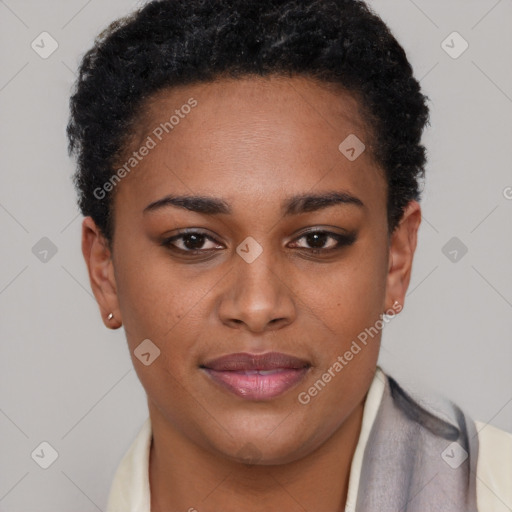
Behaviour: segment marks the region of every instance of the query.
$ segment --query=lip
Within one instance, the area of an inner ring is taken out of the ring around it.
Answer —
[[[270,352],[263,354],[238,353],[227,355],[204,363],[201,367],[210,378],[225,389],[244,399],[264,401],[274,398],[286,392],[299,383],[305,376],[311,365],[305,360],[282,353]]]

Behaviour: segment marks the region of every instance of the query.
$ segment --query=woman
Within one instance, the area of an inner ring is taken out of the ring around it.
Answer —
[[[154,0],[130,16],[112,24],[84,57],[71,106],[70,149],[77,157],[76,183],[84,219],[82,245],[93,291],[107,328],[124,327],[133,363],[148,398],[149,417],[119,466],[110,491],[108,512],[183,510],[212,511],[438,511],[509,510],[512,505],[511,482],[512,436],[491,426],[478,424],[448,400],[412,396],[376,365],[382,327],[401,311],[409,283],[421,216],[420,187],[427,156],[420,137],[429,117],[426,102],[404,53],[384,23],[361,1]]]

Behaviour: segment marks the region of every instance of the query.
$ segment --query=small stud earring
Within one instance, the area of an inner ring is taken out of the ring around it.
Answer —
[[[113,319],[114,317],[113,313],[110,313],[107,318],[108,321],[109,319],[109,321]]]

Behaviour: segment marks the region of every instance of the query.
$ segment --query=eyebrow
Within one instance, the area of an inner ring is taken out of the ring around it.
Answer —
[[[364,208],[365,206],[361,199],[347,192],[333,191],[316,194],[310,194],[308,193],[292,196],[285,199],[281,207],[284,216],[296,215],[316,211],[337,205],[353,205]],[[182,196],[168,195],[151,203],[143,209],[143,213],[151,212],[166,207],[176,207],[207,215],[232,214],[232,209],[228,202],[222,199],[208,196],[196,196],[186,195]]]

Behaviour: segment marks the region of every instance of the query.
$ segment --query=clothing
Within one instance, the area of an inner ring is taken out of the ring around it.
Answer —
[[[442,397],[414,395],[404,389],[378,366],[366,397],[360,434],[350,469],[349,484],[345,512],[396,511],[401,510],[409,512],[449,511],[512,512],[512,434],[480,422],[474,422],[455,405]],[[149,452],[151,444],[151,424],[149,416],[118,466],[110,491],[106,512],[150,512],[149,463]]]

